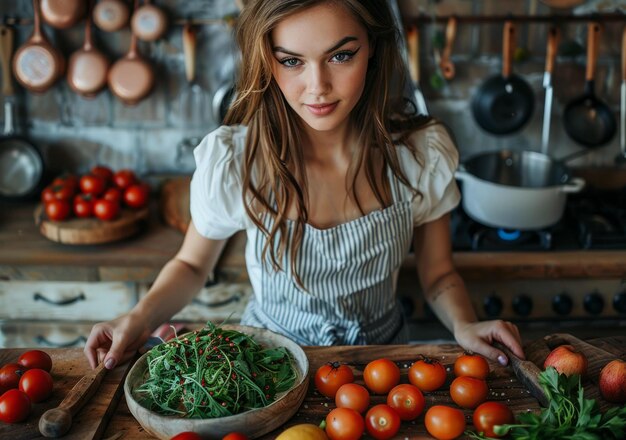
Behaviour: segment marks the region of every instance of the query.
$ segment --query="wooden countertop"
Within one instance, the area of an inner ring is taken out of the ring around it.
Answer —
[[[160,269],[176,252],[182,242],[182,234],[164,223],[161,219],[155,203],[152,207],[146,230],[133,237],[111,244],[79,246],[59,244],[48,240],[40,234],[33,220],[34,203],[0,203],[0,279],[11,280],[100,281],[131,281],[152,282]],[[566,252],[456,252],[454,258],[458,270],[466,280],[520,279],[539,278],[618,278],[626,276],[626,250],[612,251],[593,251],[582,250]],[[241,232],[233,238],[219,263],[220,270],[230,280],[243,280],[247,278],[243,253],[246,236]],[[407,256],[402,267],[413,270],[414,256]]]

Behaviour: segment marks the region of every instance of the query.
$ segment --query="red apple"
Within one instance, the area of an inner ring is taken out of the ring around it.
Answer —
[[[585,355],[581,352],[576,351],[572,345],[561,345],[550,352],[544,363],[544,370],[549,366],[554,367],[559,373],[563,373],[569,376],[576,374],[583,376],[586,374],[588,361]]]
[[[616,403],[622,403],[626,402],[626,362],[619,359],[616,359],[605,365],[602,369],[599,376],[599,387],[601,394],[605,400]]]

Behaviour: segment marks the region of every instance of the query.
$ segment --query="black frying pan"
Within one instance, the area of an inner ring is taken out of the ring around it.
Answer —
[[[565,130],[572,139],[581,144],[588,147],[596,147],[608,143],[616,133],[616,123],[615,116],[609,107],[602,101],[595,96],[594,85],[595,66],[599,42],[600,26],[597,22],[588,23],[587,59],[585,88],[583,94],[567,104],[563,113]]]
[[[472,112],[477,123],[485,130],[494,134],[508,134],[521,128],[531,117],[534,106],[534,95],[528,83],[520,77],[512,73],[512,59],[514,50],[515,30],[512,21],[505,21],[503,33],[503,60],[502,73],[491,77],[482,84],[472,99]]]

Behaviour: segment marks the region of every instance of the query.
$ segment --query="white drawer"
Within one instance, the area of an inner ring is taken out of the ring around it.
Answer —
[[[66,320],[91,320],[98,321],[112,319],[130,310],[135,304],[137,300],[137,289],[135,283],[113,282],[95,282],[91,283],[59,282],[9,281],[11,282],[0,282],[0,319],[24,319],[47,320],[53,319]]]
[[[94,323],[90,322],[86,322],[72,323],[60,321],[44,322],[19,320],[21,321],[0,321],[0,348],[50,347],[83,347]]]

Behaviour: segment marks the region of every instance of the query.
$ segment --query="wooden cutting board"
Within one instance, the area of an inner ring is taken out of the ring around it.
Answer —
[[[191,220],[189,190],[191,176],[182,176],[180,177],[170,178],[162,184],[159,202],[161,215],[167,224],[184,233],[185,233]]]
[[[119,217],[111,221],[105,221],[95,218],[88,218],[84,219],[74,218],[62,221],[51,221],[45,216],[43,205],[39,204],[35,210],[34,217],[41,233],[50,240],[65,244],[86,245],[108,243],[129,237],[140,231],[147,221],[149,208],[136,209],[122,208]]]
[[[46,411],[58,405],[72,388],[90,368],[81,348],[70,348],[58,349],[43,349],[52,357],[53,367],[51,373],[54,383],[53,395],[47,400],[33,405],[33,409],[27,420],[21,423],[13,424],[0,423],[0,439],[20,440],[43,439],[38,428],[39,417]],[[130,367],[130,362],[116,368],[106,374],[97,392],[74,417],[71,429],[63,438],[68,439],[83,440],[100,439],[123,393],[123,381]],[[0,365],[16,361],[26,349],[0,349]]]

